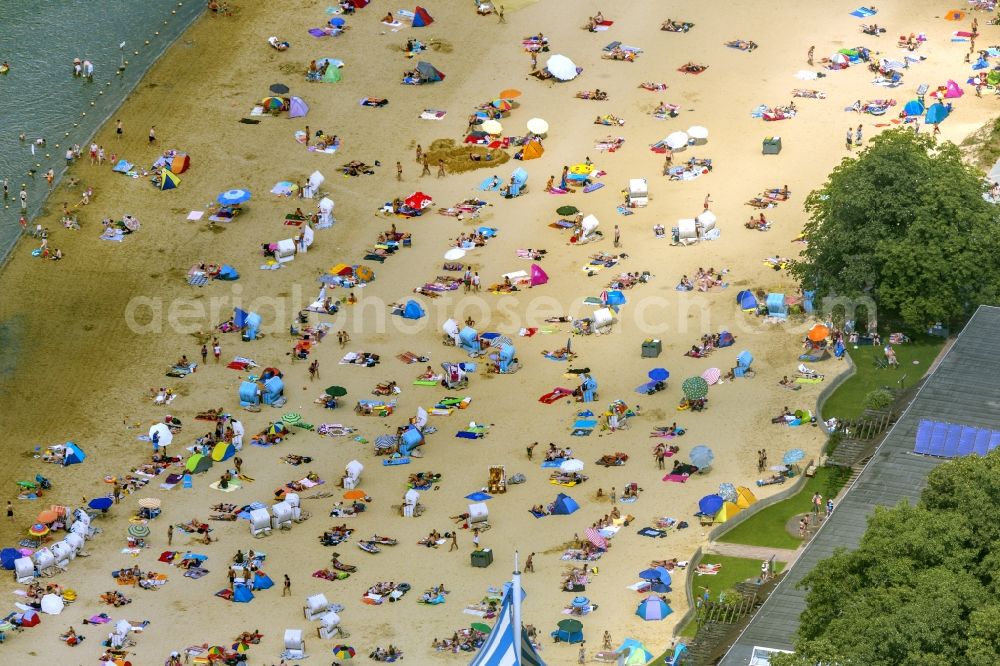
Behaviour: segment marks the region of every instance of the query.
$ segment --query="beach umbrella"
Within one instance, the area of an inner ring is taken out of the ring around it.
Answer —
[[[589,598],[582,596],[577,596],[572,599],[571,604],[574,608],[585,608],[589,606],[590,602]]]
[[[688,144],[689,138],[685,132],[676,131],[665,137],[665,142],[669,148],[674,149],[682,148]]]
[[[58,513],[55,511],[50,509],[48,510],[44,510],[40,512],[37,518],[38,523],[46,524],[50,524],[56,521],[58,517]]]
[[[717,384],[721,377],[721,373],[720,369],[716,368],[710,368],[703,372],[701,376],[709,385]]]
[[[651,595],[639,603],[635,614],[647,621],[658,621],[664,619],[673,612],[669,605],[664,601],[655,595]]]
[[[726,501],[732,502],[736,502],[738,498],[736,487],[730,483],[721,483],[719,487],[718,495]]]
[[[581,631],[583,627],[582,623],[580,621],[572,619],[562,619],[557,624],[558,628],[564,631],[571,633]]]
[[[217,201],[225,205],[233,205],[242,203],[249,200],[251,197],[251,192],[248,190],[240,188],[234,188],[221,193],[217,196]]]
[[[574,174],[581,175],[588,175],[593,172],[594,168],[593,164],[580,163],[570,167],[569,171]]]
[[[654,368],[648,372],[648,376],[652,381],[656,381],[658,382],[667,380],[669,377],[669,371],[664,368]]]
[[[289,412],[282,416],[282,421],[288,424],[292,424],[299,423],[302,419],[301,414],[293,412]]]
[[[22,557],[21,553],[17,549],[8,547],[0,550],[0,567],[6,570],[14,570],[14,562]]]
[[[785,453],[782,460],[787,465],[798,463],[805,458],[806,454],[803,449],[798,448],[789,450]]]
[[[556,79],[562,81],[568,81],[577,77],[578,73],[576,65],[567,57],[560,54],[555,54],[548,58],[546,64],[546,68],[552,75]]]
[[[275,97],[267,97],[262,100],[262,106],[267,110],[277,110],[282,108],[285,104],[285,100],[279,97]]]
[[[540,135],[546,134],[549,130],[549,126],[548,122],[541,118],[532,118],[527,121],[526,126],[529,132]]]
[[[813,342],[820,342],[826,339],[830,334],[830,330],[826,325],[818,323],[811,327],[807,334],[808,339]]]
[[[298,190],[298,185],[290,181],[280,181],[274,185],[270,193],[282,196],[289,196]]]
[[[40,523],[36,523],[31,526],[28,530],[28,534],[32,536],[39,537],[47,535],[50,531],[50,529],[47,525]]]
[[[505,99],[513,99],[521,96],[521,91],[514,89],[505,89],[499,93],[498,97]]]
[[[280,83],[275,83],[269,86],[269,90],[274,93],[279,95],[284,94],[289,92],[289,89],[287,85]]]
[[[964,19],[966,15],[964,11],[954,9],[949,11],[944,15],[945,20],[952,21],[959,21]]]
[[[787,471],[787,465],[781,464],[783,465],[773,465],[768,468],[769,471],[779,472],[783,472]]]
[[[149,536],[150,530],[148,526],[140,523],[133,523],[128,526],[127,530],[129,535],[139,538]]]
[[[108,497],[100,497],[92,500],[88,503],[88,507],[96,510],[107,511],[112,506],[113,502],[112,498]]]
[[[556,209],[556,213],[563,216],[573,215],[579,212],[579,208],[569,205],[565,205],[567,206],[562,206]]]
[[[353,489],[355,490],[350,490],[344,493],[343,498],[349,500],[363,499],[366,495],[365,491],[358,489]]]
[[[667,570],[662,567],[657,567],[655,568],[649,568],[641,571],[638,575],[638,577],[646,581],[663,582],[662,578],[663,574]],[[668,575],[667,583],[670,580]]]
[[[169,427],[166,423],[161,422],[155,424],[150,428],[148,436],[158,447],[166,447],[172,442],[173,434]]]
[[[466,255],[466,251],[464,249],[455,247],[448,250],[444,255],[445,260],[451,261],[455,261],[461,259]]]
[[[682,390],[685,396],[690,400],[694,400],[704,398],[708,392],[708,384],[706,380],[699,376],[686,378],[682,385]]]
[[[491,627],[484,623],[480,622],[476,622],[469,625],[472,630],[487,634],[491,632]]]
[[[559,468],[561,472],[571,473],[583,471],[584,463],[582,460],[572,458],[566,460],[561,463]]]
[[[326,395],[333,397],[341,397],[347,395],[347,389],[343,387],[334,385],[329,387],[325,390]]]
[[[490,346],[493,348],[501,348],[506,345],[513,345],[513,341],[509,337],[502,335],[496,335],[490,342]]]
[[[689,453],[689,457],[691,464],[701,469],[709,467],[714,459],[714,454],[710,448],[704,445],[700,445],[693,448]]]
[[[495,120],[490,119],[482,123],[482,130],[487,133],[493,135],[497,135],[502,133],[503,129],[501,123]]]
[[[708,138],[709,133],[706,127],[700,126],[691,126],[687,131],[687,133],[691,138],[699,140],[704,140]]]
[[[513,108],[513,104],[510,100],[499,98],[501,99],[496,99],[491,102],[491,105],[495,108],[501,111],[508,111]]]
[[[336,659],[352,659],[356,654],[356,650],[352,646],[342,645],[338,645],[333,648],[333,653]]]
[[[138,505],[142,508],[151,509],[156,509],[160,508],[161,504],[161,500],[157,498],[153,498],[147,497],[148,498],[143,498],[138,501]]]
[[[711,494],[700,499],[698,505],[700,514],[710,516],[714,516],[723,507],[725,500],[719,495],[715,494]]]
[[[249,651],[250,647],[248,643],[241,641],[241,642],[233,644],[232,649],[237,652],[241,654]]]

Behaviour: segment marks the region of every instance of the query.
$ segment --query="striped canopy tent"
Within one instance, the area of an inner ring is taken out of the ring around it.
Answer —
[[[515,596],[512,591],[521,589],[519,572],[515,572],[512,584],[506,588],[496,622],[486,641],[470,663],[470,666],[546,666],[531,643],[520,619],[520,595]]]

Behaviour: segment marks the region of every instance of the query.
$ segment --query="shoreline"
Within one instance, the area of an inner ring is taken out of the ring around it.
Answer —
[[[142,166],[168,147],[187,151],[193,165],[171,192],[82,163],[70,169],[99,188],[77,231],[55,230],[49,246],[68,249],[62,262],[43,262],[15,253],[0,271],[7,297],[0,304],[0,335],[11,332],[24,348],[0,352],[0,421],[11,457],[0,484],[43,472],[55,485],[40,502],[15,502],[16,520],[0,524],[0,537],[11,542],[35,510],[108,492],[103,476],[125,474],[149,453],[135,437],[169,413],[185,422],[170,452],[177,455],[208,427],[195,414],[218,406],[244,421],[248,436],[290,411],[310,423],[337,422],[358,428],[352,436],[331,439],[300,429],[278,448],[244,447],[245,470],[254,479],[230,495],[208,488],[223,466],[196,477],[194,490],[160,490],[158,478],[114,508],[86,558],[58,578],[80,595],[71,613],[9,641],[28,664],[78,657],[53,636],[80,613],[95,613],[111,567],[136,565],[171,575],[157,593],[138,591],[126,615],[154,620],[137,641],[135,663],[153,663],[189,643],[223,644],[256,625],[267,635],[248,655],[252,664],[275,661],[284,627],[313,630],[301,617],[302,598],[317,591],[346,606],[342,619],[359,652],[391,640],[419,662],[460,663],[455,657],[431,651],[430,641],[476,619],[461,611],[507,577],[508,548],[535,553],[537,575],[525,574],[525,621],[547,634],[571,597],[559,589],[562,545],[610,510],[607,491],[634,482],[644,489],[637,502],[617,507],[637,520],[618,534],[585,592],[602,610],[584,619],[590,648],[605,630],[641,639],[655,655],[664,651],[675,620],[685,615],[687,574],[675,576],[671,620],[646,624],[631,614],[641,595],[621,594],[650,559],[687,558],[706,538],[696,521],[660,540],[638,537],[634,530],[664,516],[691,521],[699,498],[725,482],[753,486],[756,449],[805,448],[813,458],[823,442],[818,428],[778,428],[765,421],[785,405],[814,404],[823,383],[790,393],[775,384],[794,367],[801,326],[747,318],[732,302],[740,289],[793,290],[790,278],[761,264],[763,256],[794,253],[803,199],[844,156],[839,133],[820,133],[839,118],[840,97],[854,96],[866,73],[840,72],[818,82],[832,99],[803,101],[801,117],[777,125],[746,118],[756,102],[779,99],[800,83],[787,75],[805,36],[787,38],[750,4],[738,2],[721,26],[750,33],[763,46],[752,56],[720,47],[712,7],[688,6],[683,17],[706,31],[694,40],[657,31],[663,10],[650,1],[620,15],[609,35],[583,33],[573,17],[553,27],[545,2],[507,13],[508,26],[475,17],[474,8],[428,0],[435,23],[416,36],[455,44],[423,56],[448,76],[437,86],[400,87],[397,76],[411,66],[399,46],[413,31],[386,32],[375,6],[356,13],[345,36],[315,40],[305,30],[324,21],[321,7],[252,5],[234,17],[192,22],[182,32],[194,45],[167,47],[120,106],[128,130],[115,151]],[[511,86],[524,92],[504,126],[516,134],[530,116],[546,117],[552,126],[542,159],[497,167],[501,179],[519,165],[530,172],[528,194],[509,201],[475,189],[494,169],[421,179],[412,148],[461,135],[469,107]],[[468,359],[440,342],[443,317],[484,319],[475,308],[490,312],[491,329],[512,337],[523,366],[514,376],[477,373],[461,394],[473,397],[468,409],[430,417],[438,432],[428,439],[425,456],[400,469],[373,455],[371,442],[453,391],[410,385],[424,365]],[[251,540],[243,521],[211,523],[221,541],[206,546],[177,532],[170,547],[208,554],[208,577],[190,581],[156,557],[167,548],[166,525],[207,516],[212,503],[270,501],[272,490],[313,470],[333,497],[304,501],[313,518],[262,541]],[[487,285],[533,263],[517,256],[521,248],[544,248],[549,283],[508,295],[447,293],[433,300],[410,290],[444,272],[441,256],[459,234],[481,225],[500,228],[500,235],[467,256]],[[355,338],[343,349],[328,335],[308,361],[291,361],[288,327],[319,288],[316,278],[340,262],[370,264],[377,276],[336,318],[309,316]],[[342,493],[335,481],[352,458],[365,464],[363,488],[375,498],[366,515],[347,520],[360,539],[377,530],[401,541],[375,557],[344,543],[342,558],[362,571],[336,583],[311,577],[331,556],[314,538],[336,521],[326,514]],[[284,214],[316,204],[268,194],[275,181],[300,179],[322,170],[338,223],[316,233],[316,245],[280,270],[260,270],[260,245],[288,237]],[[414,545],[430,531],[450,529],[496,463],[528,479],[489,500],[491,528],[482,541],[497,551],[497,567],[470,567],[471,533],[459,529],[459,553]],[[600,293],[614,273],[646,270],[655,277],[631,290],[613,335],[574,337],[565,324],[522,338],[516,328],[543,319],[536,312],[589,312],[582,299]],[[252,343],[222,334],[222,363],[209,360],[187,379],[166,378],[163,371],[182,354],[197,359],[201,338],[235,299],[260,302],[271,335]],[[646,147],[660,136],[696,123],[710,128],[712,139],[683,155],[716,158],[716,169],[698,182],[671,183],[659,176],[663,158]],[[291,599],[272,588],[250,604],[229,604],[211,596],[222,586],[232,551],[261,547],[271,579],[294,578]],[[678,459],[699,443],[717,452],[712,472],[669,484],[651,462],[649,429],[676,421],[687,430]],[[519,38],[540,28],[585,70],[579,82],[554,86],[531,79]],[[237,392],[246,373],[224,366],[236,355],[284,372],[286,407],[253,413],[240,410]],[[752,349],[758,376],[713,387],[707,413],[677,412],[681,381],[713,367],[728,369],[740,349]],[[650,228],[698,212],[708,191],[724,228],[721,239],[685,248],[655,239]],[[546,470],[524,456],[530,441],[573,447],[592,480],[571,490],[551,485]],[[237,122],[274,81],[286,83],[312,107],[305,119],[263,117],[256,126]],[[547,176],[586,157],[609,173],[602,191],[557,197],[541,191]],[[597,213],[607,240],[581,249],[548,226],[563,203]],[[617,398],[643,407],[629,430],[570,436],[582,408],[601,412]],[[226,189],[246,186],[254,192],[243,216],[215,228],[184,218]],[[139,497],[163,498],[164,515],[151,523],[150,549],[122,554],[124,526]],[[767,235],[743,229],[747,198],[764,188],[788,182],[794,199],[766,212],[776,225]],[[587,366],[601,385],[597,402],[541,404],[536,398],[558,386],[576,386],[567,369]],[[427,514],[411,521],[394,512],[410,472],[443,473],[440,488],[423,493]],[[358,416],[351,407],[389,379],[403,387],[395,414],[382,418]],[[673,284],[699,266],[727,266],[729,287],[706,294],[677,292]],[[125,318],[139,298],[157,302],[183,324],[143,334]],[[372,215],[379,203],[418,190],[434,196],[433,209],[407,220]],[[67,468],[36,464],[31,450],[69,438],[89,453],[83,465]],[[383,263],[359,261],[375,236],[393,222],[415,240]],[[404,577],[417,592],[390,606],[367,606],[358,600],[370,584]],[[641,175],[650,181],[651,205],[628,217],[616,212],[620,186]],[[334,155],[309,153],[292,136],[306,124],[341,135],[344,146]],[[188,267],[203,262],[234,264],[242,276],[236,283],[184,284]],[[736,345],[699,360],[682,354],[699,336],[724,327],[738,335]],[[120,244],[96,240],[100,218],[135,213],[143,226]],[[305,83],[302,69],[312,57],[343,57],[343,80],[337,84]],[[581,505],[576,515],[535,519],[525,510],[564,491]],[[600,47],[611,39],[634,40],[647,49],[636,64],[603,61]],[[429,314],[418,330],[387,314],[387,303],[420,300]],[[472,196],[490,201],[480,218],[463,222],[434,212]],[[681,48],[713,68],[697,77],[664,70]],[[442,608],[416,606],[414,597],[444,576],[452,595]],[[844,32],[857,29],[833,7],[810,7],[801,14]],[[660,358],[642,358],[643,320],[665,329]],[[666,392],[640,396],[635,389],[657,365],[671,370]],[[349,390],[341,408],[329,412],[311,401],[329,383]],[[582,272],[595,251],[628,253],[613,270]],[[546,643],[542,658],[552,666],[574,662],[577,648]],[[339,166],[350,159],[382,163],[373,176],[342,177]],[[759,136],[781,132],[786,141],[782,156],[760,157]],[[613,132],[629,137],[620,153],[598,152],[590,140]],[[381,355],[374,369],[339,364],[343,353],[358,350]],[[579,359],[571,365],[548,360],[540,352],[563,345],[568,336]],[[661,97],[682,107],[682,118],[659,121],[649,114]],[[146,387],[175,387],[179,397],[168,407],[151,404]],[[573,90],[598,87],[612,92],[608,104],[572,99]],[[470,421],[492,425],[488,437],[472,440],[452,436]],[[616,451],[629,452],[626,466],[601,468],[593,460]],[[628,117],[622,129],[592,125],[595,112]],[[366,95],[392,98],[384,109],[361,108],[355,100]],[[651,95],[636,84],[656,78],[669,82],[668,91]],[[423,107],[449,110],[442,121],[417,120]],[[270,33],[294,43],[286,53],[265,46]],[[291,452],[315,461],[295,468],[278,458]],[[395,358],[405,350],[431,359],[407,366]],[[150,148],[140,127],[156,123],[158,144]],[[320,377],[311,381],[306,369],[312,359],[321,360]],[[623,229],[623,249],[609,242],[614,224]],[[312,638],[310,653],[325,653],[332,645]],[[88,627],[87,658],[101,632]],[[935,2],[910,11],[927,21]],[[581,16],[601,8],[589,0],[578,7]],[[402,183],[395,180],[395,161],[403,163]]]

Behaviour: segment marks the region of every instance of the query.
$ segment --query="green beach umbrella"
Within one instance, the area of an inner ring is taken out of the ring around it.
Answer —
[[[302,418],[300,414],[294,412],[290,412],[283,415],[282,418],[283,421],[288,424],[294,424],[300,422]]]
[[[694,376],[683,381],[682,390],[686,398],[693,400],[703,398],[707,395],[709,386],[705,379],[699,376]]]
[[[580,621],[571,619],[564,619],[557,623],[558,628],[564,631],[571,632],[581,631],[583,627],[582,623]]]
[[[579,208],[569,205],[559,207],[556,211],[558,215],[573,215],[579,212]]]
[[[149,536],[150,530],[146,525],[138,523],[134,523],[129,525],[127,530],[129,535],[139,538]]]
[[[483,633],[487,633],[487,634],[491,632],[491,627],[484,623],[479,622],[471,623],[471,629]]]
[[[347,395],[347,389],[343,387],[339,386],[329,386],[325,391],[326,394],[333,397],[341,397]]]

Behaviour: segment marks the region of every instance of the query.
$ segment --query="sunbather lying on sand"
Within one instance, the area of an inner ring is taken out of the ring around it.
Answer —
[[[289,42],[280,40],[276,36],[272,36],[267,39],[269,45],[273,48],[279,51],[284,51],[288,49],[290,45]]]
[[[726,46],[744,51],[751,52],[759,46],[751,40],[732,40],[725,43]]]
[[[603,101],[608,99],[608,95],[606,91],[601,91],[599,88],[592,91],[580,91],[576,93],[576,97],[580,99]]]
[[[708,66],[696,64],[690,61],[689,62],[680,67],[678,71],[683,73],[694,74],[699,74],[705,71],[708,67]]]
[[[661,30],[671,32],[688,32],[694,25],[693,23],[681,21],[675,21],[668,19],[661,25]]]
[[[668,86],[666,83],[643,82],[639,84],[639,87],[651,91],[661,91],[666,90]]]

